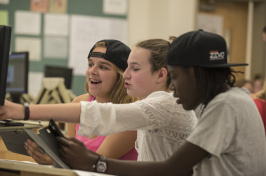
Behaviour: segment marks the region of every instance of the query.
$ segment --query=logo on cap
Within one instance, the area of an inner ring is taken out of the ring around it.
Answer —
[[[218,50],[213,50],[215,51],[211,51],[209,52],[210,56],[210,58],[209,56],[210,60],[220,60],[225,59],[224,56],[225,56],[225,52],[218,52]]]

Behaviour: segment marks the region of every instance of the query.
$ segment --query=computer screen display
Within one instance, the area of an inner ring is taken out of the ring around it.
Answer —
[[[72,75],[73,68],[72,70],[72,68],[56,66],[52,66],[46,65],[45,68],[44,73],[44,77],[59,77],[64,78],[64,82],[67,89],[71,89]]]
[[[13,102],[20,102],[19,100],[20,96],[24,93],[28,93],[28,86],[29,58],[29,53],[27,52],[12,52],[9,56],[8,72],[7,77],[6,92],[10,93],[11,98]]]
[[[11,32],[12,28],[10,26],[6,26],[0,25],[0,106],[4,105],[6,90],[7,71],[8,66],[10,45],[11,36]]]

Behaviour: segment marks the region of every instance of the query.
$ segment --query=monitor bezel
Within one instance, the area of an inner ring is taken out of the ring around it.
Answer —
[[[59,66],[51,65],[45,65],[44,70],[44,77],[60,77],[63,78],[68,77],[68,80],[65,79],[65,82],[64,82],[67,89],[71,89],[72,85],[73,73],[73,69],[68,67]],[[63,75],[68,75],[63,77],[61,76],[53,75],[51,76],[49,70],[50,69],[51,69],[59,71],[63,71],[66,73]]]
[[[15,52],[11,52],[9,56],[10,59],[10,56],[15,55],[21,55],[23,54],[25,56],[24,59],[25,70],[24,83],[23,91],[11,91],[7,89],[7,86],[6,88],[6,92],[9,93],[13,102],[19,103],[20,101],[19,99],[22,94],[27,94],[28,92],[28,84],[29,68],[29,52],[27,51],[21,51],[17,52],[17,51]]]
[[[8,70],[9,57],[11,38],[11,34],[12,28],[13,27],[9,26],[0,25],[0,54],[1,52],[0,61],[0,85],[1,83],[0,90],[0,106],[3,106],[5,101],[6,91],[7,74]]]

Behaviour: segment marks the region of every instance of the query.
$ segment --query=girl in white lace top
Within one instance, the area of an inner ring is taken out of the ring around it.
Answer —
[[[183,141],[192,131],[196,124],[197,120],[193,111],[185,111],[181,105],[177,105],[176,100],[169,91],[169,84],[168,80],[165,60],[167,50],[169,46],[169,42],[162,40],[154,40],[145,41],[138,43],[131,53],[128,60],[128,67],[123,74],[126,81],[127,93],[132,96],[139,97],[143,100],[137,102],[125,105],[119,104],[106,104],[81,102],[80,128],[78,133],[86,136],[92,134],[106,135],[112,133],[128,130],[137,130],[137,138],[135,146],[138,152],[138,161],[160,161],[167,158],[180,146]]]
[[[141,101],[127,105],[106,103],[108,104],[102,104],[94,102],[89,104],[86,102],[81,102],[80,128],[78,133],[85,136],[92,134],[106,135],[112,133],[128,130],[138,130],[137,135],[136,148],[138,152],[138,161],[159,161],[168,158],[176,150],[192,131],[195,126],[197,121],[193,111],[185,111],[181,106],[176,104],[176,98],[173,98],[173,95],[164,91],[157,91],[152,93],[146,98]]]
[[[166,56],[170,43],[161,39],[152,39],[138,43],[131,53],[128,60],[128,68],[124,71],[125,84],[128,95],[143,99],[135,103],[125,104],[100,103],[94,102],[81,102],[80,104],[42,105],[30,105],[30,120],[46,120],[52,117],[57,121],[72,122],[80,123],[80,127],[78,133],[79,135],[88,136],[92,134],[102,135],[106,135],[127,130],[138,130],[136,146],[139,156],[138,161],[159,161],[167,159],[181,144],[189,135],[196,125],[197,121],[194,111],[185,111],[182,107],[176,103],[177,99],[170,92],[169,87],[170,81],[166,67]],[[22,115],[24,111],[21,105],[17,105],[6,101],[3,109],[12,110],[12,116],[16,119],[23,119]],[[78,162],[74,162],[73,158],[69,159],[69,164],[67,159],[64,160],[70,167],[79,169]],[[78,152],[72,152],[78,157]],[[13,110],[17,107],[16,111]]]

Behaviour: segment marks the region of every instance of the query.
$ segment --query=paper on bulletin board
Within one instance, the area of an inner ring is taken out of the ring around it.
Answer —
[[[5,4],[5,5],[9,4],[10,1],[8,0],[0,0],[0,4]]]
[[[38,12],[20,11],[16,11],[15,14],[15,33],[17,34],[34,35],[40,35],[41,27],[41,14]]]
[[[40,38],[20,37],[16,37],[15,40],[15,51],[19,52],[20,51],[29,51],[29,60],[32,61],[40,61],[41,59],[41,40]]]
[[[103,11],[105,14],[122,15],[126,15],[127,13],[127,8],[128,0],[104,0],[103,3]]]
[[[8,11],[6,10],[0,10],[0,25],[8,25],[9,24],[8,21]]]
[[[67,38],[59,37],[45,37],[44,42],[44,57],[47,58],[67,59],[67,51],[68,45]]]
[[[70,32],[70,38],[69,59],[68,66],[74,68],[74,74],[79,75],[84,75],[87,67],[87,57],[90,50],[97,41],[104,39],[114,39],[122,41],[126,44],[127,42],[127,21],[122,19],[107,18],[99,17],[91,17],[79,15],[72,15],[70,18],[70,25],[71,23]]]
[[[199,14],[197,17],[197,27],[198,29],[202,29],[209,32],[215,33],[221,35],[223,35],[222,30],[223,32],[223,17],[218,15]]]
[[[69,19],[68,15],[62,14],[49,14],[49,13],[44,15],[44,34],[47,35],[65,36],[68,36],[69,20]]]
[[[31,11],[42,12],[47,12],[48,6],[48,0],[31,0]]]
[[[42,85],[42,80],[44,76],[45,75],[41,72],[29,72],[28,85],[29,85],[28,90],[28,92],[36,98],[38,96],[40,89],[41,91]]]
[[[66,13],[67,5],[67,0],[50,0],[49,3],[49,12],[58,13]]]

